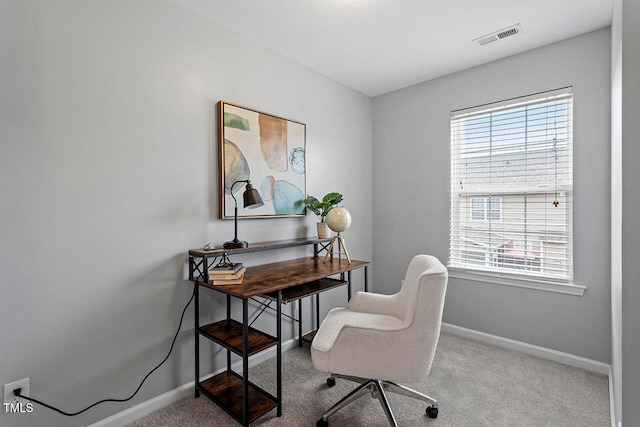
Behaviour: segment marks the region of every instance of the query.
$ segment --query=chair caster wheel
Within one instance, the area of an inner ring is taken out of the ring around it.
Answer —
[[[329,377],[328,379],[327,377],[326,383],[328,387],[332,387],[335,386],[336,382],[335,378],[331,377]]]
[[[329,422],[324,420],[323,418],[322,418],[318,420],[316,424],[317,427],[327,427],[329,426]]]
[[[430,406],[426,408],[426,413],[429,418],[437,418],[438,414],[438,408],[434,406]]]

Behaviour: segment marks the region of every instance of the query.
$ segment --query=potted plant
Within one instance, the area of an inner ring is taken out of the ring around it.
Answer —
[[[326,215],[339,203],[343,200],[342,194],[335,192],[330,192],[323,197],[322,202],[313,196],[307,196],[302,202],[305,206],[318,216],[320,221],[317,225],[318,235],[319,238],[326,238],[330,237],[330,230],[326,223]]]

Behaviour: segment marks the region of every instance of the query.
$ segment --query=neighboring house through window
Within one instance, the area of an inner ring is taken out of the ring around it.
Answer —
[[[568,283],[572,283],[572,144],[572,88],[558,90],[452,112],[451,119],[451,218],[449,267],[463,270],[519,276]]]

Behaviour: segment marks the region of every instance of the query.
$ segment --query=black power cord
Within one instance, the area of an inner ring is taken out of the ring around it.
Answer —
[[[12,391],[14,395],[23,399],[36,403],[66,416],[76,416],[102,403],[109,402],[125,402],[132,399],[137,394],[148,377],[167,361],[173,349],[181,328],[185,313],[192,300],[194,299],[195,293],[195,286],[194,291],[184,308],[181,315],[179,325],[171,345],[168,353],[164,359],[146,375],[132,395],[127,398],[121,399],[103,399],[75,413],[69,413],[56,408],[41,401],[21,394],[21,387]]]

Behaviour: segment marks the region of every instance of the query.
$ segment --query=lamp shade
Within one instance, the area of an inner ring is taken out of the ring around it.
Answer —
[[[238,211],[237,200],[233,193],[233,187],[240,182],[246,182],[246,186],[243,195],[244,209],[251,209],[263,206],[263,201],[258,191],[254,189],[249,180],[241,180],[233,183],[230,188],[231,195],[234,201],[234,240],[230,241],[224,243],[223,247],[227,249],[236,248],[244,248],[248,247],[248,243],[245,241],[238,240]]]
[[[264,203],[258,191],[249,183],[247,183],[243,195],[244,209],[252,209],[257,208],[264,205]]]
[[[348,229],[351,224],[352,219],[349,211],[343,207],[335,207],[329,211],[326,217],[326,222],[330,229],[334,231],[339,233],[344,231]]]

